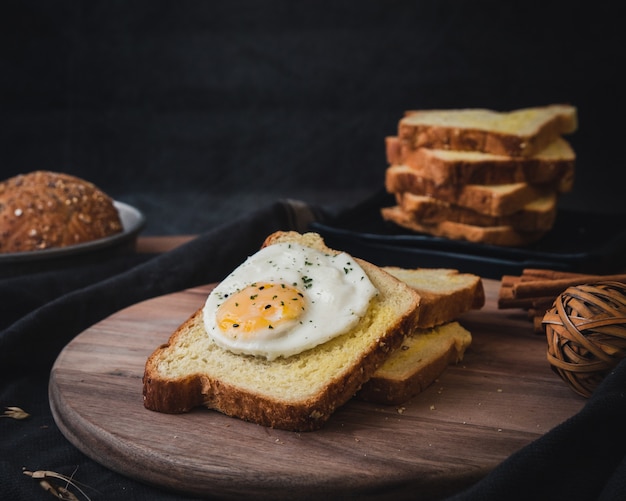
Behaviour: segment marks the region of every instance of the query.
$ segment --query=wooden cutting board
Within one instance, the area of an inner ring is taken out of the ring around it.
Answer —
[[[459,321],[473,334],[473,342],[462,363],[448,368],[426,391],[404,405],[387,407],[353,400],[337,411],[321,431],[297,433],[268,429],[201,408],[184,415],[164,415],[146,410],[142,403],[142,378],[145,359],[158,345],[166,341],[175,328],[203,304],[210,287],[202,287],[145,301],[120,311],[77,336],[60,354],[52,371],[49,390],[52,412],[61,431],[78,449],[106,467],[143,482],[186,493],[231,498],[253,495],[257,498],[317,498],[332,494],[371,499],[436,498],[451,494],[479,480],[505,458],[579,411],[586,402],[560,380],[547,365],[545,337],[533,333],[532,325],[522,310],[498,310],[496,304],[499,282],[485,279],[487,302],[483,309],[465,314]]]

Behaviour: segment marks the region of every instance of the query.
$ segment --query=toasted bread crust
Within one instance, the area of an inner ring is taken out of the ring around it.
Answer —
[[[460,273],[457,269],[439,268],[417,268],[413,269],[390,266],[382,268],[417,291],[420,296],[420,312],[416,327],[424,329],[434,327],[454,320],[464,313],[472,309],[479,309],[484,306],[486,298],[482,279],[477,275],[466,273]]]
[[[470,242],[501,246],[525,246],[537,241],[546,234],[547,230],[526,232],[518,230],[510,225],[485,227],[448,221],[431,224],[423,224],[415,220],[412,215],[405,212],[398,206],[381,208],[381,212],[383,219],[413,231],[456,240],[465,240]]]
[[[161,356],[169,347],[174,345],[184,336],[188,329],[201,320],[202,316],[202,309],[200,308],[183,323],[170,337],[167,343],[161,345],[147,358],[143,379],[143,400],[145,408],[166,413],[184,413],[203,404],[202,389],[202,379],[200,374],[190,374],[183,378],[171,379],[160,376],[157,366]]]
[[[372,377],[363,387],[358,394],[358,399],[388,405],[400,405],[422,392],[436,380],[446,369],[451,364],[455,364],[462,360],[466,349],[471,343],[471,335],[455,321],[440,326],[441,330],[418,330],[406,338],[405,344],[400,349],[400,353],[392,354],[387,361]],[[402,350],[411,351],[411,363],[395,367],[394,357],[402,357]],[[421,335],[426,340],[422,346],[419,339]]]
[[[450,364],[456,362],[457,354],[457,350],[452,344],[442,356],[431,359],[429,363],[418,371],[403,378],[399,379],[389,379],[382,377],[373,377],[366,383],[358,394],[358,396],[361,400],[388,405],[400,405],[424,391],[429,386],[441,375]]]
[[[387,161],[389,165],[404,165],[414,170],[419,174],[432,180],[437,185],[444,185],[460,186],[469,184],[488,185],[518,183],[522,182],[552,186],[559,193],[570,192],[573,188],[575,173],[575,153],[567,141],[560,137],[544,149],[535,155],[527,157],[515,157],[508,155],[497,155],[479,152],[456,151],[425,148],[414,149],[395,136],[385,138]]]
[[[576,108],[565,105],[551,105],[551,106],[532,108],[510,112],[497,112],[490,110],[441,110],[407,111],[404,118],[399,121],[398,136],[414,148],[422,147],[483,152],[516,156],[529,156],[537,153],[546,147],[560,135],[574,132],[577,127],[577,119]],[[519,130],[512,131],[506,121],[519,122]],[[506,127],[498,128],[493,124],[498,120],[505,123]],[[438,118],[443,117],[444,121],[431,121],[433,117]],[[531,115],[532,120],[526,120],[526,115]],[[531,127],[528,122],[533,122]]]
[[[417,221],[424,224],[436,224],[445,221],[452,221],[465,224],[488,227],[493,226],[512,226],[522,231],[539,231],[551,229],[555,223],[557,212],[557,194],[549,193],[526,204],[521,209],[509,214],[501,216],[494,216],[482,213],[469,208],[453,204],[424,195],[417,195],[406,192],[396,194],[396,199],[402,210],[409,214]]]
[[[461,207],[470,209],[481,214],[493,217],[509,216],[523,209],[528,204],[540,198],[548,196],[554,188],[543,185],[534,185],[524,182],[505,185],[465,185],[437,184],[430,178],[423,176],[416,170],[404,165],[395,165],[387,168],[385,172],[385,187],[388,192],[394,194],[411,193],[417,195],[428,196],[441,201]]]

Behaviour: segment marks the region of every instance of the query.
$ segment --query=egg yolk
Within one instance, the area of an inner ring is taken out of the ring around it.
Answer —
[[[296,321],[305,310],[305,300],[303,294],[297,289],[289,285],[280,283],[260,283],[250,285],[238,292],[229,296],[219,307],[216,314],[217,324],[221,331],[233,338],[242,337],[248,338],[257,337],[275,337],[287,325]]]

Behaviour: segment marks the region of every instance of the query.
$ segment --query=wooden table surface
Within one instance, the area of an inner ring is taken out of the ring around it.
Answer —
[[[413,499],[418,492],[425,499],[437,499],[474,483],[507,457],[579,411],[585,402],[553,373],[546,362],[546,339],[534,333],[524,311],[497,309],[498,281],[484,280],[488,302],[483,309],[465,314],[459,319],[474,337],[462,363],[449,367],[435,383],[403,406],[378,406],[354,399],[338,410],[322,430],[303,434],[268,429],[201,408],[184,415],[165,415],[146,410],[142,405],[141,380],[145,360],[205,299],[210,286],[196,288],[139,303],[117,313],[84,331],[63,350],[52,370],[50,385],[50,402],[56,422],[66,437],[86,454],[107,467],[141,481],[182,492],[236,498],[248,495],[275,499],[300,497],[313,499],[325,495],[355,495],[362,499]],[[140,241],[141,249],[171,248],[192,237]]]

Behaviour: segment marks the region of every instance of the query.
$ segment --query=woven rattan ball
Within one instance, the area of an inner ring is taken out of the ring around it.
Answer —
[[[547,358],[553,370],[576,392],[585,397],[589,397],[604,378],[626,355],[626,284],[609,281],[570,287],[559,296],[543,317],[543,322],[548,344]]]

